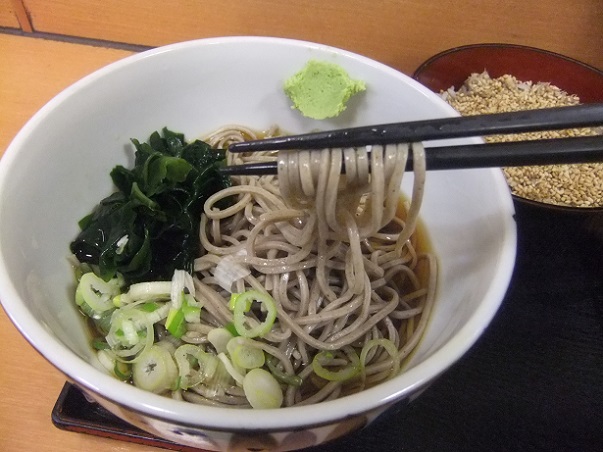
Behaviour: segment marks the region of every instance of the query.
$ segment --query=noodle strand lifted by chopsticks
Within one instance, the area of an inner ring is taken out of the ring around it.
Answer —
[[[347,350],[359,350],[369,341],[384,338],[390,340],[398,350],[395,360],[404,359],[416,346],[424,330],[434,298],[436,275],[435,260],[432,255],[416,252],[414,235],[425,182],[424,151],[420,143],[341,149],[283,151],[278,153],[228,154],[228,165],[277,159],[278,176],[235,176],[233,187],[218,192],[206,201],[200,227],[200,240],[205,253],[195,261],[195,285],[210,319],[225,325],[234,318],[227,306],[231,293],[253,289],[269,293],[277,304],[277,321],[262,340],[262,349],[274,358],[284,374],[301,376],[305,382],[299,387],[289,386],[286,391],[285,405],[308,404],[353,392],[391,377],[394,358],[382,349],[369,351],[362,381],[316,383],[310,364],[315,355],[326,350],[336,351],[345,364]],[[226,126],[205,139],[214,147],[226,148],[230,142],[260,138],[252,130],[238,126]],[[400,189],[409,153],[413,153],[415,171],[412,197],[405,219],[399,218]],[[229,264],[249,270],[228,288],[216,278],[216,269],[226,257]],[[204,395],[184,395],[185,400],[203,403]],[[230,397],[226,404],[236,403],[237,397]]]

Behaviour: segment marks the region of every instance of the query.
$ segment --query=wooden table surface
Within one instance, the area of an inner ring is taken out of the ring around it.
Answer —
[[[47,452],[79,452],[87,450],[142,451],[151,448],[88,435],[70,432],[56,428],[51,421],[51,412],[66,378],[34,350],[19,333],[2,310],[0,311],[0,452],[28,452],[39,448]],[[119,50],[24,37],[0,34],[0,153],[4,152],[12,139],[31,116],[57,93],[85,75],[109,63],[128,56],[130,52]]]
[[[566,218],[517,204],[518,256],[515,275],[502,308],[485,334],[465,357],[408,407],[399,407],[382,420],[363,431],[320,449],[326,452],[343,450],[368,452],[444,450],[448,451],[483,450],[506,452],[519,450],[546,451],[603,451],[603,282],[600,271],[603,261],[585,262],[584,256],[603,256],[603,240],[594,241],[583,235],[579,218]],[[52,423],[51,414],[66,378],[42,358],[23,338],[0,309],[0,452],[57,451],[150,451],[159,449],[58,429]],[[63,88],[98,68],[129,55],[127,51],[4,34],[0,33],[0,152],[4,151],[15,134],[34,113]]]

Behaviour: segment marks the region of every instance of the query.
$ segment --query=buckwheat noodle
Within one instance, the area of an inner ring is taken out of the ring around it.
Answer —
[[[228,165],[277,159],[278,176],[241,176],[234,178],[233,186],[214,194],[205,204],[200,227],[200,240],[205,253],[195,261],[195,287],[204,296],[205,324],[192,326],[182,339],[194,343],[202,343],[208,330],[232,321],[232,313],[227,306],[231,293],[254,289],[269,293],[276,302],[278,316],[272,330],[257,343],[271,358],[271,363],[285,375],[299,375],[305,380],[301,386],[288,385],[284,405],[302,405],[328,400],[361,390],[392,377],[398,370],[399,364],[416,346],[425,328],[434,299],[436,272],[434,256],[417,251],[415,232],[425,179],[424,151],[419,143],[312,151],[284,151],[277,153],[228,154]],[[354,351],[358,355],[365,344],[378,339],[389,339],[398,351],[396,357],[379,346],[366,351],[364,375],[351,381],[321,381],[313,375],[311,361],[320,351],[332,351],[343,368]],[[217,398],[200,387],[174,395],[191,402],[225,406],[244,404],[246,399],[237,387]],[[231,142],[259,138],[254,131],[240,126],[226,126],[205,138],[213,147],[224,148]],[[399,217],[400,188],[409,152],[413,152],[414,174],[413,191],[404,218]],[[239,276],[225,283],[218,275],[226,267],[243,271]],[[268,135],[279,133],[273,129]]]

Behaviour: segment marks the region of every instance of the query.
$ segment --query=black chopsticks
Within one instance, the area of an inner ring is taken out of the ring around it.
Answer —
[[[228,152],[247,152],[301,149],[320,149],[332,147],[350,147],[480,136],[554,130],[603,125],[603,103],[482,115],[447,118],[359,127],[249,141],[229,145]],[[585,163],[603,161],[603,135],[585,137],[451,146],[426,147],[427,170],[555,164],[566,163]],[[276,164],[269,162],[225,167],[222,171],[226,174],[276,174]]]
[[[295,149],[318,149],[332,147],[341,147],[410,142],[500,134],[506,134],[594,126],[603,124],[603,103],[561,107],[513,112],[437,119],[350,128],[298,135],[283,136],[259,140],[247,141],[230,145],[228,151],[233,152],[247,152]]]
[[[458,169],[556,164],[584,163],[603,162],[603,136],[571,137],[570,138],[464,145],[431,147],[425,148],[426,168],[430,170]],[[277,174],[277,165],[275,161],[228,166],[221,168],[222,173],[228,175],[268,175]],[[411,171],[414,167],[411,153],[407,162],[406,170]]]

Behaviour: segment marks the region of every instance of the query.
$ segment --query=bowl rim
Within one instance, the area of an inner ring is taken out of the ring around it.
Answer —
[[[570,63],[578,65],[603,77],[603,70],[568,56],[552,51],[531,46],[517,44],[496,42],[463,45],[450,48],[437,53],[430,57],[419,65],[412,73],[412,78],[418,80],[422,73],[436,61],[456,53],[460,53],[471,50],[481,48],[516,49],[536,53],[564,60]],[[603,211],[603,206],[580,207],[555,204],[535,200],[512,193],[512,197],[517,201],[536,208],[545,209],[557,212],[561,214],[580,214],[578,213],[591,214]]]
[[[485,48],[489,47],[494,48],[501,48],[516,49],[534,52],[565,60],[572,63],[579,65],[600,75],[603,77],[603,70],[573,58],[553,51],[526,45],[497,42],[490,42],[488,43],[480,43],[457,46],[444,50],[433,55],[421,63],[412,73],[412,78],[416,80],[423,70],[436,60],[441,58],[450,54],[458,53],[476,48]]]
[[[320,404],[320,410],[314,405],[267,410],[242,410],[202,406],[186,403],[150,393],[130,385],[126,385],[99,370],[58,341],[49,329],[38,321],[20,299],[17,290],[8,277],[4,260],[0,258],[0,298],[5,301],[1,304],[8,316],[27,341],[48,361],[77,385],[110,402],[161,421],[169,421],[210,430],[281,431],[311,426],[328,424],[384,407],[421,388],[456,362],[477,340],[490,323],[502,302],[511,279],[515,261],[517,237],[512,198],[508,194],[503,177],[492,170],[493,181],[500,186],[499,196],[505,222],[500,240],[500,254],[493,280],[476,311],[456,334],[427,359],[393,379],[356,394]],[[21,144],[32,130],[66,98],[98,79],[120,68],[159,54],[191,47],[227,44],[267,44],[313,48],[336,53],[390,73],[412,85],[428,97],[432,98],[437,95],[416,81],[392,67],[353,52],[328,45],[295,39],[264,36],[227,36],[186,41],[155,48],[123,58],[91,73],[60,92],[37,112],[16,135],[0,161],[0,187],[5,183],[10,167],[15,164]]]

